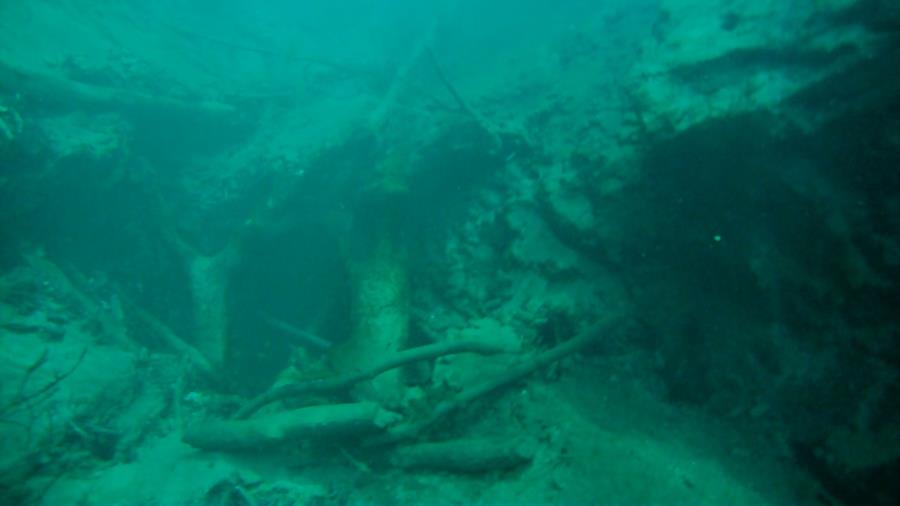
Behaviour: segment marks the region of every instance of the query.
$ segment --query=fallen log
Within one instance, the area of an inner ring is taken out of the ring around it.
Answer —
[[[459,353],[465,353],[494,354],[509,351],[506,347],[486,342],[466,340],[464,341],[451,341],[412,348],[399,352],[368,368],[363,370],[334,378],[282,385],[271,389],[251,401],[236,413],[235,418],[240,419],[246,419],[265,405],[277,401],[312,393],[332,392],[345,390],[362,381],[370,379],[386,371],[414,362],[436,358],[441,356]]]
[[[369,402],[338,404],[307,407],[258,417],[251,420],[211,420],[195,423],[186,429],[182,438],[184,442],[198,449],[214,451],[236,451],[256,449],[265,449],[279,446],[286,442],[331,437],[361,435],[374,431],[382,430],[399,419],[400,415],[383,409],[377,404]]]
[[[474,438],[420,444],[398,448],[393,452],[389,460],[393,466],[405,469],[455,472],[460,473],[478,473],[492,471],[513,469],[530,463],[534,456],[535,449],[533,445],[522,439]]]

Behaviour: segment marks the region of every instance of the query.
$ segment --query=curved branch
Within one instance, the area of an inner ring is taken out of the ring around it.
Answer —
[[[358,383],[372,378],[386,371],[414,362],[431,359],[446,355],[461,353],[497,354],[510,350],[501,346],[484,342],[467,340],[465,341],[453,341],[434,344],[404,350],[366,369],[335,378],[283,385],[273,388],[262,394],[239,410],[234,417],[241,419],[247,418],[264,406],[275,401],[310,393],[319,392],[330,392],[344,390]]]
[[[591,326],[579,335],[559,345],[517,365],[512,366],[503,374],[461,392],[454,397],[437,405],[431,413],[423,419],[395,426],[387,433],[368,441],[367,446],[389,445],[412,439],[439,421],[453,414],[479,398],[521,380],[539,369],[584,349],[599,340],[604,334],[603,330],[608,329],[609,324]]]

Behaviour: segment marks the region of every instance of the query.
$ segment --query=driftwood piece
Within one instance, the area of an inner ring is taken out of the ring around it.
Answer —
[[[259,417],[249,420],[212,420],[196,423],[186,429],[183,436],[184,442],[198,449],[216,451],[234,451],[271,448],[286,442],[327,437],[362,435],[372,431],[381,430],[398,419],[400,415],[384,410],[377,403],[364,402],[362,403],[338,404],[307,407]]]
[[[534,446],[525,440],[500,438],[472,438],[413,445],[399,448],[392,452],[390,461],[393,466],[405,469],[455,472],[460,473],[475,473],[511,469],[530,463],[534,456],[535,450]]]
[[[510,385],[524,378],[539,369],[575,353],[598,341],[607,325],[595,325],[574,338],[519,364],[511,366],[506,372],[481,384],[462,391],[454,397],[441,403],[425,418],[394,426],[388,433],[372,439],[368,442],[367,446],[375,446],[393,444],[414,438],[437,422],[460,410],[475,400],[497,390]]]
[[[467,341],[452,341],[411,348],[397,353],[366,369],[329,379],[311,381],[300,383],[282,385],[271,389],[253,400],[237,412],[236,418],[241,419],[247,418],[264,406],[273,402],[310,393],[339,391],[347,389],[358,383],[372,378],[386,371],[411,363],[457,353],[467,353],[494,354],[509,351],[505,348],[488,342],[465,340]]]

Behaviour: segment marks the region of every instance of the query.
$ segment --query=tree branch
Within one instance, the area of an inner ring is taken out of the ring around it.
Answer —
[[[509,351],[505,348],[494,344],[476,341],[448,341],[404,350],[364,370],[329,379],[290,384],[275,387],[259,396],[239,410],[235,416],[239,419],[247,418],[264,406],[272,402],[315,392],[330,392],[344,390],[362,381],[370,379],[386,371],[397,368],[410,363],[458,353],[494,354]]]
[[[7,405],[0,408],[0,416],[4,415],[17,407],[30,401],[51,390],[68,377],[80,366],[89,349],[85,347],[71,367],[62,373],[56,374],[54,378],[49,382],[35,391],[26,395],[24,392],[26,384],[31,376],[46,363],[50,352],[46,348],[37,360],[26,369],[17,394]]]
[[[412,439],[439,421],[451,415],[468,405],[475,400],[499,389],[503,388],[524,378],[539,369],[579,351],[596,342],[603,334],[602,330],[607,329],[609,325],[594,325],[580,335],[517,365],[511,367],[504,373],[477,386],[464,390],[451,399],[440,403],[426,418],[393,427],[388,433],[368,441],[369,446],[389,445]]]

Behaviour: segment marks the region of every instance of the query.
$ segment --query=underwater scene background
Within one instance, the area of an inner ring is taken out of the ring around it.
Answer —
[[[267,1],[6,0],[0,11],[0,505],[286,506],[291,505],[895,505],[900,501],[900,101],[900,4],[887,0],[434,0]]]

